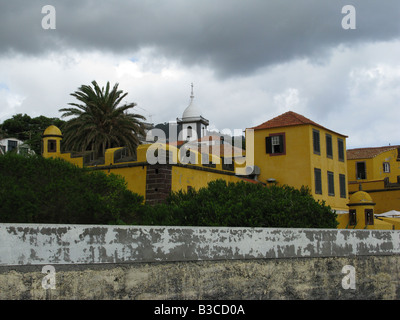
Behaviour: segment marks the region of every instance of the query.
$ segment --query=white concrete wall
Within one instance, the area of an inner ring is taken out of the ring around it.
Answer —
[[[384,255],[400,255],[400,235],[398,231],[319,229],[234,228],[210,227],[161,227],[131,226],[73,225],[18,224],[0,224],[0,266],[23,265],[64,264],[88,264],[148,262],[161,262],[248,259],[327,257],[334,257]]]

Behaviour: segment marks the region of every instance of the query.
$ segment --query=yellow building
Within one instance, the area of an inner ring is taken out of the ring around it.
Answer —
[[[44,131],[43,138],[43,156],[62,158],[80,167],[86,166],[90,168],[120,175],[124,177],[130,190],[144,196],[147,202],[152,203],[162,201],[171,191],[186,190],[192,188],[198,189],[217,179],[223,179],[227,181],[248,181],[267,184],[272,181],[282,185],[286,184],[297,188],[308,186],[316,200],[322,200],[339,212],[347,210],[348,195],[346,179],[347,171],[345,154],[346,136],[328,129],[294,112],[289,112],[246,131],[247,154],[243,157],[243,150],[239,150],[226,143],[217,144],[215,137],[203,137],[197,141],[175,144],[157,143],[140,145],[134,158],[126,156],[125,148],[117,148],[107,149],[103,158],[94,161],[91,152],[77,154],[63,153],[60,148],[62,133],[57,127],[51,126]],[[192,161],[182,161],[189,151]],[[156,161],[148,160],[157,153]],[[232,155],[232,163],[225,161]],[[209,144],[204,145],[205,140],[209,140]],[[188,151],[184,146],[190,146]]]
[[[290,111],[252,128],[246,129],[246,149],[251,145],[254,134],[254,163],[260,170],[258,180],[265,183],[275,182],[281,185],[288,185],[298,188],[302,186],[308,186],[316,200],[324,201],[334,209],[338,211],[347,211],[348,196],[347,185],[346,140],[347,136],[335,132],[326,128],[295,112]]]
[[[296,113],[290,111],[252,128],[246,129],[246,144],[247,154],[214,136],[206,136],[196,141],[178,141],[174,143],[158,143],[139,145],[135,157],[128,157],[124,147],[107,149],[103,158],[94,159],[92,151],[76,154],[61,152],[62,131],[54,126],[48,127],[43,134],[42,155],[47,158],[51,157],[64,159],[80,167],[86,167],[120,175],[125,178],[129,189],[143,196],[148,203],[157,203],[164,200],[171,191],[187,190],[191,188],[198,189],[217,179],[223,179],[230,182],[245,181],[264,184],[275,183],[282,185],[286,184],[297,188],[308,186],[316,200],[324,201],[338,213],[339,228],[372,229],[400,229],[400,219],[387,217],[374,217],[378,213],[400,208],[400,186],[398,178],[400,172],[398,147],[369,148],[348,150],[346,155],[346,136],[328,129]],[[226,158],[233,156],[232,163],[226,163]]]
[[[361,148],[347,150],[348,165],[349,189],[349,195],[357,192],[360,188],[370,194],[376,204],[375,209],[376,213],[382,213],[393,210],[400,210],[400,165],[399,146],[385,146],[383,147]]]

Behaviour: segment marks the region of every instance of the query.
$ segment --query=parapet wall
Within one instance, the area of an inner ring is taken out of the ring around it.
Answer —
[[[117,226],[82,225],[0,224],[0,299],[214,299],[355,299],[397,299],[400,295],[399,284],[400,240],[398,231],[367,230],[244,228]],[[54,266],[56,283],[53,289],[44,289],[41,282],[46,275],[41,272],[44,265]],[[345,275],[343,267],[350,265],[355,271],[355,288],[345,288],[342,282]]]

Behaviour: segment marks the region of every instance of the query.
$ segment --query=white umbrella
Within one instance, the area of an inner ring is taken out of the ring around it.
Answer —
[[[379,214],[375,214],[376,217],[400,217],[400,211],[392,210],[384,213]]]

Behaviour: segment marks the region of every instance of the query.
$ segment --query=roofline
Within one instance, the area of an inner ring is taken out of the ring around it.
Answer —
[[[346,138],[348,138],[348,136],[343,134],[341,134],[332,130],[322,126],[323,125],[307,123],[303,123],[301,124],[291,124],[280,126],[265,128],[256,128],[260,126],[256,126],[251,128],[246,128],[246,130],[248,129],[259,130],[263,130],[276,129],[288,127],[298,126],[302,126],[306,125],[318,127],[320,128],[328,131]]]
[[[372,156],[362,157],[356,157],[349,159],[347,156],[347,160],[367,159],[371,159],[376,157],[380,155],[385,152],[399,149],[400,147],[400,145],[394,145],[392,146],[373,147],[355,148],[346,150],[346,152],[352,151],[355,150],[360,150],[373,149],[388,148],[384,150],[383,150],[376,154]]]
[[[198,122],[202,123],[206,125],[209,125],[209,120],[208,120],[202,116],[197,116],[195,117],[177,118],[176,117],[177,123],[178,124],[189,123]]]

